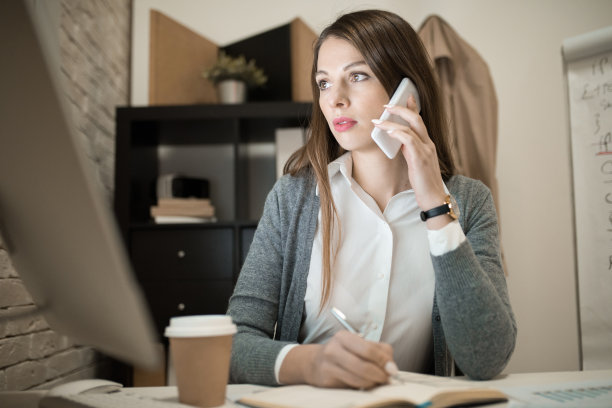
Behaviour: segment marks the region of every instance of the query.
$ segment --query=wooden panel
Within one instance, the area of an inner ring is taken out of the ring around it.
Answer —
[[[217,45],[163,14],[155,10],[151,10],[150,17],[150,47],[149,80],[149,105],[164,105],[206,103],[217,103],[217,96],[215,88],[208,80],[201,77],[201,72],[216,61],[218,53]]]
[[[311,74],[313,59],[313,47],[318,37],[312,29],[305,24],[301,19],[296,18],[290,23],[291,29],[291,59],[292,81],[292,101],[309,102],[313,101],[311,82]]]

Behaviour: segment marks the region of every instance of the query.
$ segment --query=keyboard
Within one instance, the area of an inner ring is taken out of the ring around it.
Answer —
[[[110,393],[96,393],[80,394],[61,396],[50,396],[42,398],[39,404],[39,408],[193,408],[192,406],[179,403],[180,402],[156,399],[138,394],[125,389],[121,389]]]

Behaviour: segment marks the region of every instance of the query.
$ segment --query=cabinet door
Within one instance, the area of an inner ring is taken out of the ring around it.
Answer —
[[[133,231],[131,238],[131,252],[134,269],[140,281],[199,280],[232,280],[233,275],[234,249],[234,232],[232,227],[224,228],[189,229],[169,229]]]
[[[214,281],[193,281],[185,280],[183,281],[151,282],[142,282],[142,286],[159,334],[161,338],[170,318],[176,316],[206,314],[226,314],[228,302],[233,290],[233,284],[232,280]]]
[[[234,230],[230,227],[206,228],[201,229],[183,228],[145,229],[132,232],[131,241],[132,262],[153,316],[160,338],[171,317],[175,316],[201,314],[224,314],[233,289]]]

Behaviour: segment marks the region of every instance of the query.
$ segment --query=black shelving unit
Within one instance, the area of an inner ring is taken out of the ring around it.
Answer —
[[[274,144],[276,130],[280,128],[306,128],[312,104],[289,102],[259,102],[234,105],[206,105],[138,107],[119,107],[116,112],[115,213],[137,277],[144,291],[161,340],[165,326],[171,316],[193,314],[224,313],[263,207],[263,199],[276,179],[274,157],[253,154],[254,147]],[[149,215],[150,206],[156,203],[155,187],[158,176],[168,172],[181,172],[187,175],[206,177],[211,181],[211,200],[217,211],[218,222],[191,224],[156,224]]]

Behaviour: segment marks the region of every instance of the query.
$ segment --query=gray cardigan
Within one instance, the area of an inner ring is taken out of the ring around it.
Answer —
[[[283,346],[297,342],[303,316],[307,277],[319,210],[319,199],[315,192],[316,180],[311,172],[295,177],[286,175],[279,179],[267,197],[263,213],[231,299],[228,311],[239,328],[233,340],[230,382],[275,385],[274,365],[277,355]],[[514,349],[517,329],[509,300],[505,278],[501,264],[496,213],[490,191],[482,182],[460,176],[454,176],[446,184],[460,208],[460,223],[467,238],[457,249],[441,256],[432,256],[435,275],[435,289],[432,319],[435,375],[450,375],[453,361],[463,373],[474,379],[489,379],[500,373],[507,363]]]

